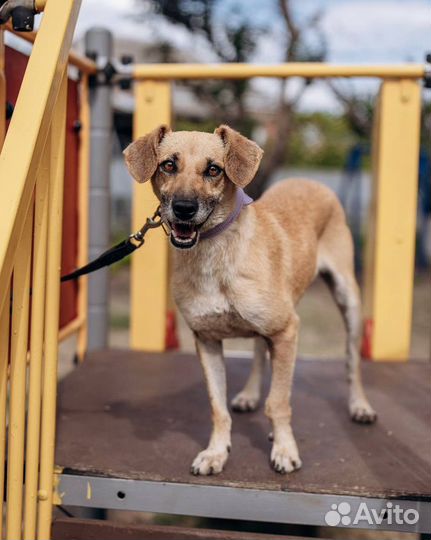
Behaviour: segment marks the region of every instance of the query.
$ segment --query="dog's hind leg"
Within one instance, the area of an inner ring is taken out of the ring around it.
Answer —
[[[343,218],[336,214],[334,221],[329,223],[319,243],[319,271],[321,276],[327,284],[342,315],[345,324],[347,335],[346,351],[347,357],[347,375],[349,383],[349,409],[352,420],[361,423],[373,423],[376,419],[376,413],[369,403],[364,391],[361,378],[359,344],[361,333],[361,304],[359,290],[354,274],[353,261],[353,244],[350,232]]]
[[[254,344],[254,355],[251,370],[249,376],[243,389],[232,399],[231,404],[232,409],[237,412],[248,412],[256,410],[260,401],[262,384],[262,380],[267,354],[267,344],[263,337],[256,337]]]
[[[196,475],[207,475],[216,474],[221,472],[228,457],[231,446],[231,418],[227,407],[226,384],[226,374],[221,341],[210,341],[202,340],[196,337],[196,346],[199,357],[204,373],[211,406],[212,418],[212,431],[208,447],[197,455],[191,467],[191,472]]]

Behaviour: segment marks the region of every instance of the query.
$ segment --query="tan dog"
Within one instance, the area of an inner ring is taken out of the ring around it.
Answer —
[[[244,411],[256,409],[260,398],[262,371],[268,349],[272,364],[272,382],[264,410],[273,426],[272,466],[277,472],[285,473],[300,468],[301,462],[291,427],[290,395],[296,354],[299,320],[294,306],[319,272],[327,281],[344,319],[347,331],[347,365],[350,388],[349,409],[352,420],[364,423],[374,422],[376,415],[365,396],[360,377],[358,344],[361,317],[360,298],[353,270],[353,245],[343,210],[335,195],[321,184],[305,180],[293,180],[278,183],[253,204],[243,208],[234,222],[214,238],[203,239],[207,233],[226,221],[235,209],[237,192],[252,180],[258,168],[263,152],[256,144],[225,125],[220,127],[213,134],[198,132],[171,132],[165,125],[132,143],[124,152],[129,171],[139,183],[151,178],[154,191],[160,201],[163,220],[171,227],[170,241],[175,247],[173,261],[173,292],[178,306],[195,335],[198,354],[204,371],[212,410],[213,428],[208,448],[199,453],[192,465],[192,473],[204,475],[221,472],[227,459],[231,444],[231,418],[227,406],[225,369],[221,340],[232,337],[255,337],[255,353],[251,373],[244,388],[232,401],[233,408]]]

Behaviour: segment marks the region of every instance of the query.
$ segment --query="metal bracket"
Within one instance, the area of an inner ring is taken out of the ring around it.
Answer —
[[[63,468],[56,465],[55,465],[54,469],[53,488],[53,504],[57,505],[61,505],[62,501],[62,493],[59,492],[59,485],[63,471]]]
[[[36,7],[35,0],[0,0],[0,24],[5,24],[11,17],[13,29],[20,32],[29,32],[33,30],[34,26],[34,15],[39,12]]]
[[[131,65],[133,62],[133,57],[128,55],[121,57],[120,61],[100,56],[96,53],[92,51],[87,51],[86,56],[93,60],[96,64],[98,69],[97,73],[89,77],[89,87],[112,85],[118,84],[121,89],[125,90],[130,89],[132,80],[132,70]]]
[[[64,472],[58,476],[59,481],[57,488],[59,499],[55,498],[55,504],[96,508],[112,509],[231,519],[324,526],[329,524],[325,519],[329,511],[341,503],[348,504],[352,516],[357,515],[360,505],[366,505],[367,511],[382,515],[382,520],[374,522],[349,520],[347,524],[339,523],[340,527],[424,533],[430,530],[430,501],[406,499],[401,495],[390,499],[345,495],[336,495],[278,490],[209,485],[202,482],[198,484],[99,477]],[[419,517],[413,522],[396,521],[389,516],[388,509],[396,506],[405,511],[413,512]]]
[[[431,53],[427,53],[426,56],[425,72],[424,79],[424,87],[427,88],[431,88]]]
[[[14,106],[11,102],[7,101],[6,104],[6,120],[10,120],[12,117],[14,110]]]

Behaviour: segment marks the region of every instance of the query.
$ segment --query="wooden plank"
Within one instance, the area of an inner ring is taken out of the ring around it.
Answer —
[[[379,415],[376,425],[366,426],[351,422],[347,410],[347,388],[344,364],[340,361],[298,361],[293,391],[293,425],[303,462],[303,469],[290,475],[279,475],[270,469],[268,461],[271,446],[267,439],[270,426],[261,409],[254,413],[234,416],[232,450],[225,471],[217,476],[195,477],[188,471],[195,456],[206,444],[210,429],[210,413],[205,385],[199,364],[194,355],[167,353],[163,354],[135,353],[128,351],[104,351],[88,355],[86,362],[62,381],[59,392],[58,431],[56,463],[68,472],[131,479],[239,487],[311,493],[343,494],[357,496],[431,498],[431,433],[430,429],[431,399],[429,384],[431,367],[429,363],[365,363],[363,373],[366,390]],[[227,363],[229,397],[233,396],[245,382],[249,362],[245,359],[229,359]],[[265,393],[268,388],[268,376],[265,382]]]
[[[171,526],[149,524],[137,525],[122,524],[118,522],[70,518],[68,519],[57,519],[53,521],[52,540],[97,540],[101,539],[108,540],[190,540],[194,539],[209,540],[300,540],[300,538],[292,536],[221,530]]]

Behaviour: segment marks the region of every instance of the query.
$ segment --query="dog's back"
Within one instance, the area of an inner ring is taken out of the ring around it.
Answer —
[[[341,206],[334,192],[324,185],[318,182],[306,179],[289,179],[277,183],[268,190],[264,194],[255,204],[259,211],[272,212],[287,231],[289,235],[294,237],[306,229],[307,234],[314,230],[317,240],[322,234],[326,225],[334,212],[343,214]]]
[[[331,228],[330,242],[332,243],[334,236],[339,239],[340,248],[348,251],[352,250],[350,233],[346,225],[344,212],[334,192],[322,184],[314,181],[303,179],[292,179],[279,182],[265,192],[263,196],[253,205],[260,218],[258,222],[264,224],[260,236],[264,236],[271,244],[285,243],[291,255],[289,259],[291,267],[290,277],[292,288],[292,293],[296,303],[322,266],[322,253],[329,251],[324,248],[328,228]]]

